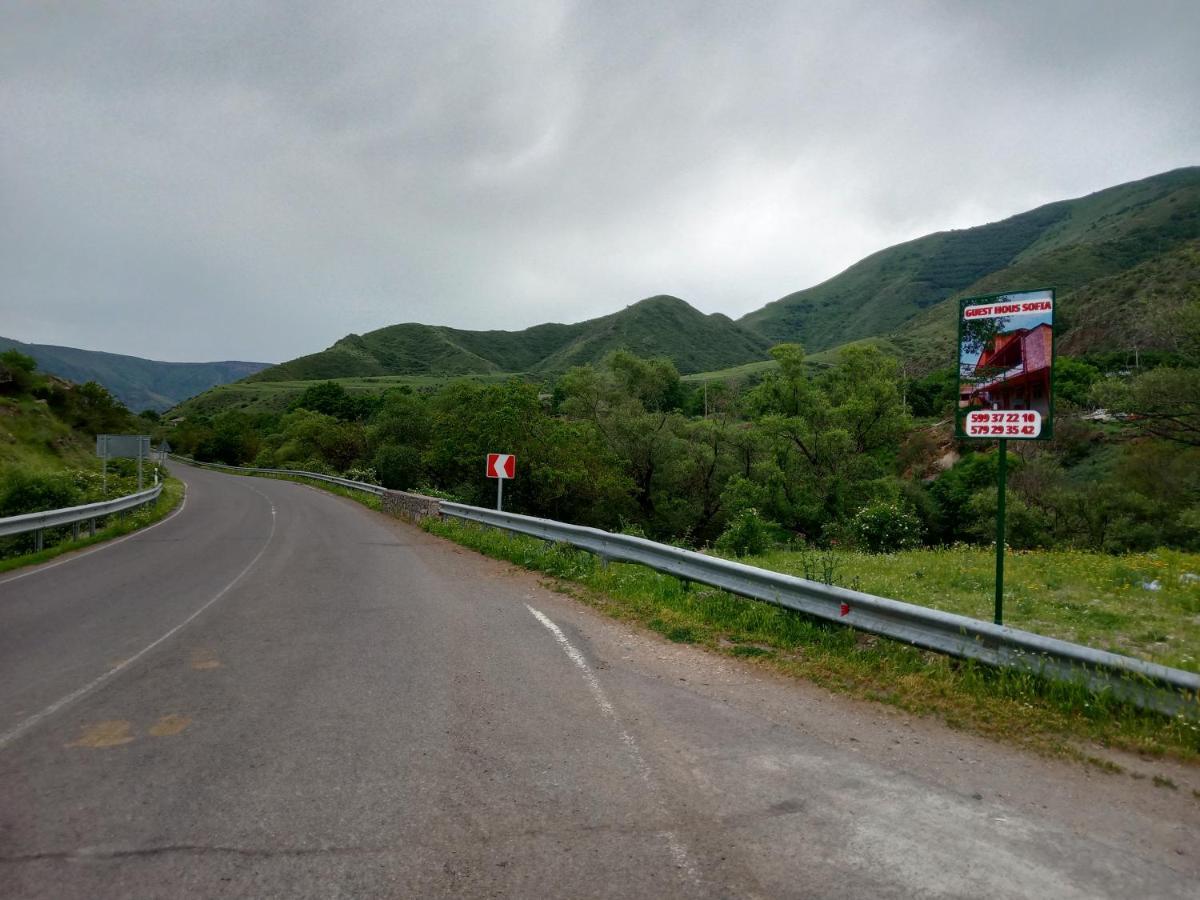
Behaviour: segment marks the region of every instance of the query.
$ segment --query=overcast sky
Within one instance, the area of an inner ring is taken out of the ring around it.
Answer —
[[[1200,161],[1200,2],[846,2],[396,2],[5,2],[0,22],[0,335],[171,360],[238,359],[276,361],[323,349],[339,337],[409,320],[483,330],[591,318],[660,292],[678,295],[704,311],[739,316],[779,296],[821,282],[874,250],[932,231],[971,225]]]

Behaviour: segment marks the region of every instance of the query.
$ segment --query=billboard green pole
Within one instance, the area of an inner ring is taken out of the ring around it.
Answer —
[[[999,442],[998,479],[998,498],[996,528],[996,553],[994,621],[997,625],[1003,625],[1003,595],[1005,546],[1006,450],[1007,441],[1002,438]]]
[[[1007,440],[1047,440],[1052,437],[1054,412],[1053,372],[1055,291],[1053,287],[960,298],[958,325],[958,351],[959,395],[954,436],[964,440],[994,441],[998,444],[994,623],[1003,625],[1004,568],[1006,547]]]

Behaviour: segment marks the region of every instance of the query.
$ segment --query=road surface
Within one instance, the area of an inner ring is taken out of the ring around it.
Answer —
[[[765,674],[752,666],[665,642],[609,620],[541,586],[536,579],[340,498],[305,486],[178,467],[189,488],[184,509],[155,527],[103,548],[0,577],[0,896],[30,898],[177,897],[1197,897],[1200,804],[1178,772],[1179,790],[1046,760]]]

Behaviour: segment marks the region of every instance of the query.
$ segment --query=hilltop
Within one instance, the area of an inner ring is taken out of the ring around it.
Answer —
[[[1109,188],[1081,198],[1057,202],[993,223],[962,230],[935,233],[879,251],[820,285],[785,296],[739,319],[739,324],[775,343],[795,340],[814,352],[864,338],[919,332],[936,322],[945,324],[943,339],[954,330],[954,316],[943,303],[959,296],[1027,287],[1056,286],[1062,307],[1070,311],[1072,295],[1086,295],[1091,316],[1105,317],[1124,295],[1122,274],[1172,255],[1200,237],[1200,167],[1190,167]],[[1114,340],[1124,336],[1119,318],[1095,336]],[[1171,275],[1171,290],[1182,289],[1186,283]],[[911,350],[919,355],[923,344],[908,342]],[[1071,318],[1060,324],[1070,327],[1084,324]],[[1176,263],[1166,263],[1160,274],[1177,268]],[[936,351],[946,359],[949,344]]]
[[[165,362],[118,354],[60,346],[24,343],[10,338],[0,337],[0,352],[14,349],[34,359],[41,370],[76,383],[96,382],[102,385],[129,409],[139,411],[150,409],[161,412],[192,396],[217,385],[229,383],[253,374],[266,367],[266,363],[234,361],[187,363]]]
[[[626,349],[645,357],[669,356],[684,373],[722,368],[764,358],[770,345],[765,338],[736,324],[727,315],[704,315],[679,298],[661,295],[641,300],[614,314],[574,324],[543,324],[520,331],[472,331],[413,323],[399,324],[361,335],[348,335],[324,351],[263,370],[247,380],[265,382],[391,375],[487,375],[501,373],[558,374],[573,366],[598,361],[614,349]]]

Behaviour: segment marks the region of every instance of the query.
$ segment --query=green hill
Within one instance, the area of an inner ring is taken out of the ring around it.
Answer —
[[[1200,236],[1200,167],[1191,167],[1110,188],[1082,198],[1057,202],[987,225],[930,235],[877,252],[822,284],[786,296],[742,318],[738,323],[766,337],[770,342],[797,341],[813,352],[861,338],[899,332],[929,309],[954,296],[1027,286],[1058,286],[1060,298],[1172,252]]]
[[[626,349],[645,357],[668,356],[684,375],[700,378],[745,377],[771,366],[766,351],[777,342],[799,341],[815,366],[833,359],[837,347],[867,339],[909,361],[912,373],[948,365],[953,349],[956,299],[962,295],[1043,286],[1058,288],[1058,333],[1062,352],[1076,354],[1132,348],[1156,349],[1151,331],[1141,326],[1153,305],[1190,295],[1200,268],[1200,167],[1190,167],[1107,189],[1082,198],[1057,202],[987,225],[930,235],[877,252],[825,283],[788,295],[734,322],[724,315],[704,315],[679,298],[662,295],[645,299],[611,315],[573,324],[545,324],[518,331],[470,331],[410,322],[343,338],[326,350],[268,368],[232,386],[213,389],[179,412],[278,408],[308,380],[340,379],[350,390],[380,390],[394,378],[434,379],[467,375],[491,379],[513,372],[539,378],[555,376],[575,365],[596,362],[615,349]]]
[[[0,352],[0,491],[13,473],[55,472],[67,469],[99,469],[94,452],[96,434],[110,432],[140,432],[146,422],[137,419],[105,390],[93,384],[78,385],[39,370],[36,364],[19,351],[14,353],[10,349]]]
[[[97,382],[106,388],[129,409],[137,411],[151,409],[161,412],[194,395],[216,385],[230,383],[265,368],[265,363],[231,361],[192,363],[162,362],[130,356],[51,345],[29,344],[0,336],[0,352],[14,349],[36,360],[39,369],[76,383]]]
[[[726,367],[765,358],[769,343],[721,314],[705,315],[676,297],[658,296],[640,301],[614,314],[574,324],[544,324],[520,331],[469,331],[410,322],[340,339],[327,350],[265,369],[247,380],[253,383],[389,375],[487,375],[509,372],[552,376],[574,366],[598,361],[615,349],[626,349],[646,357],[667,356],[685,373]]]
[[[1156,309],[1175,305],[1200,291],[1200,238],[1181,243],[1128,269],[1083,282],[1077,286],[1058,282],[1056,325],[1058,353],[1076,356],[1100,352],[1124,351],[1132,356],[1136,351],[1176,349],[1164,340],[1163,329],[1155,327]],[[956,336],[956,298],[1013,286],[1054,285],[1053,268],[1042,258],[1037,266],[1042,271],[1031,273],[1026,265],[1020,263],[1001,271],[917,315],[887,337],[900,356],[916,361],[915,371],[951,364]]]

